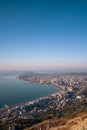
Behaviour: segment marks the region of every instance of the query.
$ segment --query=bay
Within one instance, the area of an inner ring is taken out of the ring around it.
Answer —
[[[56,90],[53,86],[39,85],[28,83],[30,82],[23,81],[16,79],[17,74],[13,73],[15,72],[8,73],[10,72],[2,73],[0,71],[0,108],[4,107],[5,104],[10,105],[12,105],[22,103],[29,101],[35,100],[35,99],[46,96],[55,92],[56,92]]]

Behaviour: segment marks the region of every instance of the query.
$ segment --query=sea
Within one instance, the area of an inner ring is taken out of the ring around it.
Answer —
[[[52,86],[42,85],[32,84],[26,81],[23,81],[19,80],[16,78],[19,74],[19,72],[13,71],[0,71],[0,108],[4,108],[5,105],[14,105],[22,103],[26,103],[26,102],[34,100],[42,97],[47,96],[51,94],[56,92],[56,88]]]

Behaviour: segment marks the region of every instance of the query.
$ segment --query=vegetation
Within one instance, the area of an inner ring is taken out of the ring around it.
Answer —
[[[13,124],[18,124],[20,126],[20,130],[24,129],[25,128],[30,127],[41,122],[46,121],[44,120],[48,120],[50,121],[51,119],[50,126],[50,127],[55,126],[59,124],[64,123],[66,120],[67,119],[73,118],[78,115],[78,114],[83,112],[87,112],[87,108],[86,107],[84,108],[78,106],[78,109],[77,106],[75,103],[71,106],[66,106],[63,111],[58,111],[54,109],[52,111],[52,109],[48,112],[44,114],[39,115],[35,115],[34,119],[29,120],[27,119],[23,120],[25,119],[15,120],[17,121],[10,123]],[[0,130],[8,130],[8,126],[11,124],[8,122],[4,123],[0,122]],[[62,119],[64,121],[61,121]],[[59,120],[60,118],[61,120]],[[53,120],[53,124],[52,122]],[[59,119],[56,119],[57,118]]]
[[[87,98],[83,98],[84,99],[79,100],[75,98],[75,99],[70,100],[70,103],[64,107],[60,110],[54,109],[56,108],[51,108],[49,109],[45,112],[43,112],[39,114],[36,113],[32,116],[35,118],[31,119],[19,119],[14,122],[10,121],[12,122],[4,122],[0,121],[0,130],[8,130],[8,126],[11,124],[18,124],[21,130],[27,127],[30,127],[34,125],[44,121],[47,120],[57,120],[58,123],[59,119],[61,119],[61,118],[65,120],[65,119],[69,119],[73,118],[78,115],[78,114],[83,112],[87,112]],[[87,97],[87,89],[83,90],[81,93],[82,95],[86,95],[84,96]],[[56,122],[53,124],[56,125]]]

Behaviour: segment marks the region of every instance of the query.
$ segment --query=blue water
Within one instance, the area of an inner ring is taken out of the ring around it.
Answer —
[[[46,96],[52,93],[56,92],[56,89],[55,88],[51,86],[39,85],[31,84],[25,81],[21,81],[16,79],[17,74],[12,73],[14,72],[10,73],[1,73],[0,71],[0,109],[2,106],[3,108],[5,104],[10,105],[21,103],[29,101],[42,97]]]

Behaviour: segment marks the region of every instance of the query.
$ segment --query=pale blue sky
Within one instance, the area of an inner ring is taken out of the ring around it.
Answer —
[[[46,68],[61,68],[67,67],[74,68],[72,67],[81,68],[86,68],[87,66],[87,4],[86,0],[0,0],[0,68],[2,69],[6,69],[10,68],[19,69],[19,68],[23,69],[40,68],[41,66],[41,69]]]

